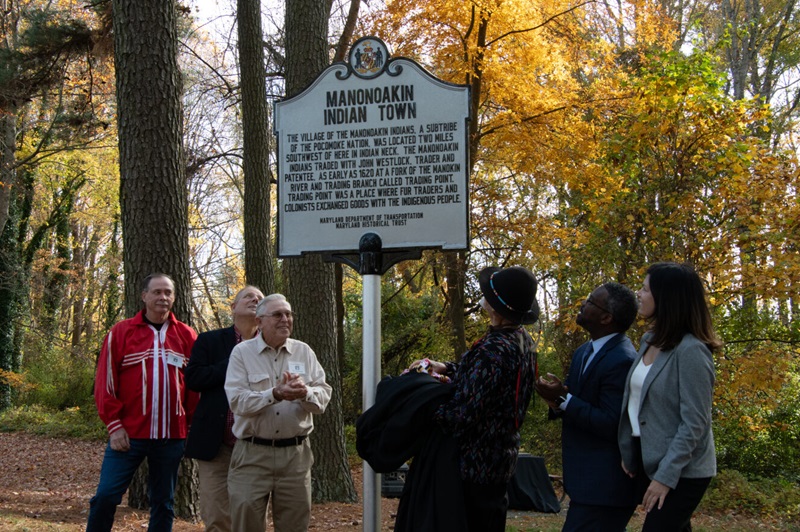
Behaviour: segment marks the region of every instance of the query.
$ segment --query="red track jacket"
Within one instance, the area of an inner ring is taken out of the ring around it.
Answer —
[[[132,318],[124,320],[114,325],[104,340],[97,367],[94,394],[99,416],[106,425],[110,434],[122,428],[126,429],[130,438],[142,439],[185,438],[199,395],[187,389],[184,384],[184,369],[188,361],[197,334],[190,326],[178,321],[171,312],[168,320],[159,331],[144,321],[142,311]]]

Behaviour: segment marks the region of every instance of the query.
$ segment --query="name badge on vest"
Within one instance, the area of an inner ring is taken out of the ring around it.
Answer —
[[[178,367],[183,367],[184,363],[184,357],[174,353],[167,354],[167,364]]]
[[[305,364],[301,362],[289,362],[289,372],[293,374],[304,375],[305,373]]]

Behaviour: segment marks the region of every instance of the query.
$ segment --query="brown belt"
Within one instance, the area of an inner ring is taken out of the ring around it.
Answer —
[[[302,435],[291,438],[273,440],[269,439],[265,439],[253,436],[251,437],[243,438],[244,440],[254,444],[272,447],[284,447],[300,445],[308,436]]]

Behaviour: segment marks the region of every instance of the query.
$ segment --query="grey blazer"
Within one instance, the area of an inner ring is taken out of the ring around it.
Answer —
[[[639,413],[642,455],[645,472],[650,479],[658,481],[674,489],[680,478],[704,478],[716,475],[716,461],[711,418],[712,399],[715,373],[711,351],[693,335],[687,333],[673,350],[660,352],[644,381]],[[650,333],[644,335],[639,351],[626,379],[618,437],[622,459],[628,471],[639,473],[632,436],[632,430],[627,408],[629,400],[631,375],[649,346]]]

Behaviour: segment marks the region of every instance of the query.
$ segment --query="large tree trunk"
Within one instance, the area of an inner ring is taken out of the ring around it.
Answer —
[[[12,203],[12,195],[15,191],[16,173],[15,168],[16,110],[10,102],[5,102],[0,111],[0,321],[4,325],[0,330],[0,370],[13,371],[14,333],[16,297],[15,281],[18,259],[16,255],[16,240],[13,226],[6,227]],[[11,405],[11,386],[4,378],[0,383],[0,412]]]
[[[6,225],[0,233],[0,323],[4,324],[0,329],[0,370],[4,371],[15,372],[19,370],[16,352],[15,337],[16,325],[18,318],[18,288],[22,282],[22,271],[16,231],[16,212],[17,208],[12,196],[9,196],[9,214]],[[0,379],[0,412],[12,405],[12,389],[7,379]]]
[[[0,105],[0,232],[1,234],[9,217],[9,210],[13,188],[16,182],[16,174],[15,161],[17,108],[11,101],[2,101]]]
[[[120,196],[124,248],[125,296],[126,315],[131,316],[141,308],[141,281],[148,274],[160,271],[171,276],[175,282],[176,300],[173,310],[179,319],[190,324],[190,301],[191,293],[188,257],[188,196],[185,182],[182,143],[181,79],[177,61],[177,42],[175,1],[147,0],[132,2],[113,0],[114,37],[118,115],[120,174]],[[195,517],[180,512],[196,509],[197,492],[183,481],[176,494],[176,514],[183,517]],[[137,475],[129,493],[129,504],[139,509],[148,504],[140,496],[143,476]]]
[[[137,2],[113,1],[119,135],[120,195],[124,249],[125,293],[126,314],[130,316],[141,308],[141,280],[153,271],[167,273],[174,279],[177,296],[173,312],[183,321],[188,321],[190,316],[190,282],[188,262],[187,191],[185,182],[182,142],[181,78],[177,62],[177,39],[175,1],[144,0]]]
[[[312,472],[312,486],[314,501],[356,501],[356,491],[351,477],[346,453],[341,393],[342,389],[337,348],[335,285],[334,269],[332,265],[323,263],[318,254],[297,259],[286,259],[284,268],[287,281],[287,296],[298,314],[294,335],[307,343],[313,348],[326,372],[326,378],[333,389],[331,401],[325,414],[315,417],[315,430],[312,436],[312,446],[315,456],[315,463]],[[296,94],[310,83],[329,64],[327,36],[330,2],[315,0],[289,0],[286,6],[286,90],[288,96]]]
[[[274,291],[274,274],[270,227],[270,198],[269,157],[271,141],[268,128],[269,113],[266,95],[266,77],[261,18],[261,4],[259,0],[237,0],[237,15],[239,58],[242,101],[244,196],[244,230],[246,283],[260,288],[266,294]]]

